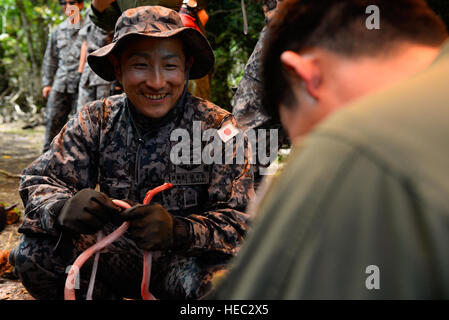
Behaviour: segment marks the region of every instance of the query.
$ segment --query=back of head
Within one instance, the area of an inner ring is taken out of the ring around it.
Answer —
[[[445,25],[439,17],[432,11],[424,0],[342,0],[338,1],[330,0],[285,0],[281,4],[276,16],[269,25],[262,60],[262,72],[264,84],[263,97],[263,103],[266,114],[277,119],[277,105],[284,99],[289,99],[292,94],[285,77],[285,73],[280,60],[281,55],[286,49],[298,52],[312,48],[321,48],[348,57],[375,56],[387,53],[399,43],[412,43],[425,46],[438,47],[444,42],[448,35]],[[379,17],[379,29],[371,29],[367,27],[367,21],[371,13],[367,8],[374,6],[378,9]]]

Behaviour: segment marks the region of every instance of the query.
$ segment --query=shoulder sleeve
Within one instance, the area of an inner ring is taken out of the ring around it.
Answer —
[[[247,229],[248,216],[245,212],[247,204],[254,195],[253,168],[249,161],[249,154],[250,150],[247,139],[241,134],[222,144],[217,135],[209,146],[214,148],[204,152],[209,152],[220,157],[222,161],[217,161],[217,157],[209,158],[213,163],[210,170],[210,183],[208,189],[209,199],[205,205],[206,211],[190,215],[186,219],[192,224],[193,242],[189,251],[192,255],[207,251],[227,255],[235,255],[239,250]],[[231,125],[237,128],[237,124],[234,118],[230,114],[221,120],[221,128]],[[217,132],[213,128],[210,132]],[[203,153],[203,162],[205,158]]]
[[[95,188],[97,181],[98,142],[101,125],[101,106],[97,106],[101,102],[95,102],[83,108],[81,112],[69,121],[53,141],[49,150],[37,159],[23,171],[19,188],[19,192],[25,207],[25,216],[21,228],[22,232],[46,233],[52,235],[57,235],[54,226],[55,218],[61,207],[61,203],[71,197],[78,191],[84,188]]]
[[[49,38],[47,44],[42,64],[42,85],[43,87],[47,86],[51,86],[58,67],[58,53],[56,43],[56,35],[57,29],[55,28],[51,33]]]
[[[235,267],[219,292],[220,298],[231,299],[385,299],[398,298],[413,299],[432,296],[438,289],[440,281],[436,281],[441,274],[436,274],[439,256],[435,256],[437,246],[432,246],[429,236],[429,218],[425,215],[422,204],[408,181],[397,176],[385,165],[367,152],[326,137],[315,137],[308,140],[314,147],[305,147],[301,154],[293,154],[289,164],[261,206],[257,222],[235,262]]]

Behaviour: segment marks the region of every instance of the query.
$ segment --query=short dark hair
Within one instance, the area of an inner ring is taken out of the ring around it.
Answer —
[[[293,93],[288,84],[285,71],[280,60],[280,55],[287,50],[292,50],[298,52],[307,48],[319,47],[348,57],[357,56],[373,56],[387,51],[399,42],[405,41],[430,46],[440,46],[448,36],[446,27],[442,21],[428,6],[425,0],[284,0],[280,5],[276,14],[267,29],[262,57],[262,75],[263,87],[262,102],[265,113],[274,119],[278,121],[278,102],[285,102],[287,106],[293,102]],[[380,16],[380,30],[369,30],[364,23],[370,15],[365,12],[369,5],[375,5],[379,8]]]

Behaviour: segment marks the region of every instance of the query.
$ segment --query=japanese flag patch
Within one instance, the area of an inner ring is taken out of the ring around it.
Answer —
[[[238,134],[241,131],[235,127],[232,123],[230,123],[228,124],[217,131],[218,134],[222,141],[226,143],[228,141]]]

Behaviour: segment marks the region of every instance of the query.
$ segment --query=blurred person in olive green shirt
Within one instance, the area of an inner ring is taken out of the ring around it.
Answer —
[[[449,299],[449,46],[447,28],[423,0],[339,0],[285,0],[268,28],[263,56],[264,108],[271,117],[279,117],[294,146],[286,165],[254,207],[255,216],[253,225],[239,254],[232,262],[232,269],[214,294],[215,298],[226,299]]]

